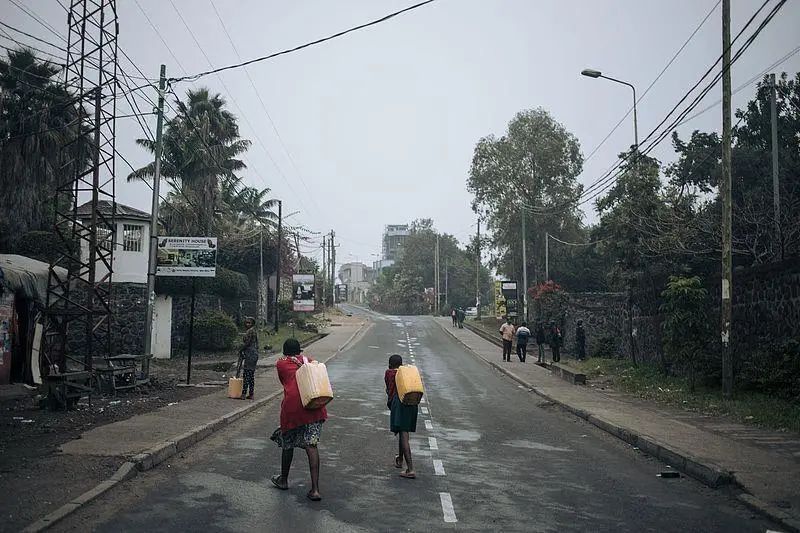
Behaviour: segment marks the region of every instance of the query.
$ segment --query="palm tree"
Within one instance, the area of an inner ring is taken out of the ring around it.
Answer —
[[[77,167],[84,167],[88,156],[80,147],[85,143],[75,142],[81,130],[76,99],[53,80],[61,68],[47,61],[39,61],[32,50],[22,49],[15,51],[9,51],[5,60],[0,59],[0,192],[0,249],[7,249],[27,231],[51,229],[54,220],[53,201],[57,185],[73,178]]]
[[[211,95],[207,89],[188,90],[186,102],[176,101],[177,115],[166,123],[163,141],[161,168],[162,176],[193,210],[185,212],[186,220],[185,227],[197,234],[208,234],[212,232],[216,213],[222,210],[221,197],[224,184],[240,180],[235,173],[246,168],[245,163],[237,158],[249,148],[251,141],[240,138],[235,116],[224,108],[225,102],[219,94]],[[152,178],[154,174],[154,164],[152,163],[128,175],[128,181]],[[155,153],[155,143],[147,139],[138,139],[137,143],[151,152]]]
[[[238,177],[234,180],[228,180],[222,184],[221,197],[221,202],[224,207],[221,213],[221,220],[236,228],[244,228],[248,226],[259,225],[270,227],[276,226],[277,216],[273,210],[277,205],[277,199],[267,197],[272,190],[268,188],[260,189],[244,186],[239,190],[242,179]]]

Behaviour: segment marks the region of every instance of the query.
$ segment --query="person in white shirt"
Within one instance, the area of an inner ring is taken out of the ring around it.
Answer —
[[[520,326],[516,331],[517,349],[517,354],[519,359],[523,364],[526,360],[527,348],[528,341],[531,335],[531,332],[527,326],[526,322],[523,321]]]

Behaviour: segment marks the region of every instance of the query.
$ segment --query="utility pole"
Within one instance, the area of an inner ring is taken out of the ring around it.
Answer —
[[[326,289],[327,281],[327,274],[326,251],[326,236],[323,236],[322,245],[322,268],[325,274],[322,278],[322,302],[323,314],[327,305],[327,293]]]
[[[479,321],[481,318],[480,286],[480,284],[481,249],[480,236],[480,215],[478,215],[477,222],[476,257],[476,317]]]
[[[281,256],[282,232],[282,201],[278,199],[278,226],[277,235],[276,258],[276,271],[275,294],[274,325],[274,329],[276,333],[279,328],[279,312],[280,290],[281,266]]]
[[[780,248],[780,258],[784,259],[784,250],[781,227],[780,199],[779,180],[778,139],[778,124],[776,96],[777,89],[776,82],[776,77],[774,73],[770,75],[771,88],[770,95],[771,123],[772,155],[773,200],[774,198],[774,211],[776,238]]]
[[[157,122],[156,129],[153,192],[151,208],[151,219],[147,282],[147,293],[148,297],[144,333],[144,354],[146,358],[152,357],[152,331],[154,315],[155,297],[155,285],[158,236],[158,217],[160,198],[160,193],[162,146],[162,140],[164,95],[166,80],[166,68],[163,63],[160,68],[160,74],[157,105]]]
[[[449,262],[446,258],[445,265],[445,292],[444,296],[445,304],[445,309],[449,308],[448,307],[448,272]]]
[[[330,280],[332,292],[332,302],[335,308],[335,278],[336,256],[335,236],[335,232],[331,229],[331,235],[330,239],[331,251],[330,259],[331,263],[331,273]]]
[[[731,184],[731,76],[730,69],[731,65],[730,20],[730,0],[722,0],[722,36],[723,58],[722,70],[723,74],[722,85],[723,94],[722,115],[723,122],[722,129],[722,177],[720,185],[720,192],[722,203],[722,265],[721,288],[721,331],[722,353],[722,390],[725,397],[732,396],[733,384],[732,353],[730,344],[732,313],[732,207]]]
[[[550,281],[549,270],[549,233],[546,232],[545,235],[545,282]]]
[[[522,221],[521,225],[522,235],[522,255],[523,277],[523,294],[522,302],[523,304],[522,315],[526,321],[528,318],[527,312],[528,308],[527,296],[528,282],[527,272],[526,229],[526,212],[524,206],[521,209],[521,215]]]
[[[264,304],[265,300],[264,295],[264,278],[263,255],[263,222],[261,225],[259,239],[259,254],[260,264],[259,275],[258,306],[259,324],[263,325],[266,319],[264,312]],[[299,248],[298,250],[298,258],[299,256]]]
[[[440,275],[439,276],[440,263],[439,265],[440,258],[439,235],[437,231],[436,237],[435,256],[434,260],[435,266],[435,315],[438,316],[440,309],[439,295],[440,291],[439,281]]]

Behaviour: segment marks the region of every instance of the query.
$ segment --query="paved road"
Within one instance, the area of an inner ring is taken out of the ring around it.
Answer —
[[[470,530],[477,531],[762,531],[778,529],[747,511],[721,491],[711,490],[690,479],[662,479],[655,476],[664,467],[600,431],[550,405],[475,359],[427,317],[386,317],[374,315],[376,324],[350,349],[328,364],[337,397],[330,408],[331,417],[323,429],[321,490],[324,498],[319,504],[306,501],[308,467],[303,453],[296,453],[290,491],[281,492],[271,487],[269,476],[279,470],[279,450],[266,437],[277,424],[278,403],[271,404],[188,450],[185,456],[126,483],[55,528],[64,531],[293,531],[297,532]],[[387,429],[383,375],[389,353],[398,353],[420,366],[428,390],[417,433],[411,437],[418,478],[412,481],[400,479],[392,464],[397,442]]]

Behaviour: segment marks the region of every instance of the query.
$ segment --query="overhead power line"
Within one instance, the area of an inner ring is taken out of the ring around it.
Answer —
[[[196,80],[208,75],[242,67],[299,51],[303,49],[315,46],[320,44],[369,27],[382,23],[407,12],[420,8],[435,1],[436,0],[425,0],[425,1],[415,4],[377,19],[336,33],[332,35],[291,48],[235,64],[217,68],[199,73],[194,75],[177,78],[172,78],[171,81],[176,82],[191,80]]]
[[[66,50],[62,47],[53,43],[40,38],[0,21],[0,25],[13,31],[30,38],[36,41],[53,47],[62,52],[66,52]]]

